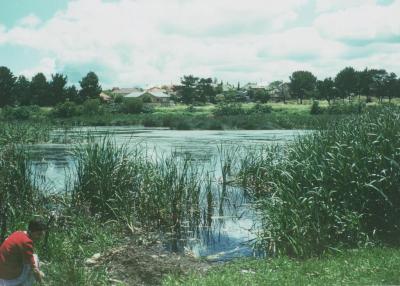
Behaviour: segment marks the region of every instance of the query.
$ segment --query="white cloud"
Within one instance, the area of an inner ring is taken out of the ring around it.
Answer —
[[[342,56],[354,50],[341,40],[355,37],[375,39],[376,35],[397,35],[399,21],[394,15],[400,15],[398,2],[388,6],[376,6],[373,1],[316,1],[316,10],[325,12],[309,27],[293,28],[295,21],[299,21],[302,10],[309,0],[292,0],[270,1],[255,0],[241,1],[221,0],[217,1],[205,0],[125,0],[110,2],[98,0],[77,0],[69,2],[67,10],[58,12],[49,21],[39,22],[33,14],[21,20],[18,25],[8,31],[0,26],[0,42],[15,44],[34,49],[44,58],[36,68],[23,71],[32,74],[42,70],[46,73],[68,70],[98,67],[99,72],[103,71],[109,85],[128,86],[138,84],[163,83],[177,82],[182,75],[191,73],[200,76],[210,76],[232,81],[245,81],[286,79],[293,70],[307,69],[324,76],[332,71],[336,72],[349,61]],[[372,54],[381,59],[385,59],[378,50]],[[360,66],[362,61],[368,65],[369,58],[359,58]],[[79,70],[83,74],[89,70]],[[374,10],[377,15],[370,16]],[[372,19],[370,24],[366,19]]]
[[[41,19],[37,17],[37,16],[33,14],[29,14],[29,15],[19,20],[18,23],[20,26],[31,27],[35,27],[39,24],[41,23]]]
[[[374,4],[366,4],[356,8],[351,8],[338,11],[327,14],[323,14],[316,19],[315,25],[322,35],[331,38],[341,40],[387,40],[395,37],[400,38],[400,1],[397,1],[388,6],[381,6]]]
[[[26,77],[31,78],[35,75],[40,72],[44,74],[48,80],[52,76],[50,75],[55,73],[56,71],[56,64],[54,59],[52,58],[43,58],[38,65],[31,69],[26,69],[21,71],[21,74],[25,75]]]

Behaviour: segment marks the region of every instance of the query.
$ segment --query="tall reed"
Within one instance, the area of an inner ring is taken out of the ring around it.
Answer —
[[[21,146],[13,145],[6,145],[4,146],[0,146],[0,242],[4,239],[10,228],[20,224],[21,221],[27,221],[30,217],[36,211],[41,208],[41,202],[39,193],[35,183],[35,176],[30,165],[26,151]]]
[[[256,186],[259,207],[263,216],[263,226],[259,242],[266,249],[297,256],[308,256],[321,253],[339,247],[354,247],[370,242],[379,242],[400,244],[400,124],[400,112],[398,108],[386,108],[375,110],[360,116],[352,117],[330,125],[328,129],[320,130],[299,138],[279,152],[272,148],[265,148],[261,154],[251,157],[250,164],[244,165],[242,171],[243,181]]]

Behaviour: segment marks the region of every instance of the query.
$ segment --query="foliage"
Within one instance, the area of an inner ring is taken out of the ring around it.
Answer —
[[[272,111],[272,107],[270,105],[260,104],[255,104],[254,106],[250,108],[247,112],[247,114],[256,114],[261,113],[259,114],[271,113]]]
[[[398,108],[385,107],[381,110],[376,110],[332,124],[328,129],[316,131],[298,139],[287,147],[281,147],[280,151],[271,148],[256,156],[250,161],[263,171],[263,175],[252,178],[262,188],[256,191],[259,195],[259,207],[263,214],[263,231],[260,235],[260,245],[267,251],[275,250],[289,255],[305,257],[322,253],[337,247],[353,247],[376,241],[400,245],[400,226],[398,218],[400,214],[400,194],[398,189],[400,174],[400,142],[398,138],[400,131],[398,123],[400,113]],[[244,170],[241,174],[250,174]],[[252,164],[245,167],[250,169]]]
[[[319,106],[319,102],[317,101],[313,101],[310,111],[311,114],[316,115],[314,114],[319,114],[323,113],[324,110]]]
[[[89,72],[86,76],[82,78],[82,80],[78,83],[80,83],[81,89],[79,92],[79,96],[84,100],[91,99],[97,99],[102,91],[101,85],[100,87],[98,76],[93,72]]]
[[[0,66],[0,107],[3,107],[14,103],[13,92],[16,79],[12,72],[6,67],[4,66]]]
[[[135,98],[128,98],[130,99],[125,99],[123,100],[121,105],[120,106],[120,112],[124,113],[133,114],[139,113],[142,112],[143,108],[143,102],[141,99]]]
[[[30,86],[30,90],[31,98],[30,103],[32,104],[36,104],[40,106],[46,106],[48,103],[50,94],[49,85],[44,74],[43,73],[39,73],[32,77]]]
[[[72,117],[78,115],[79,115],[79,110],[77,106],[74,102],[68,101],[64,102],[57,105],[56,105],[54,109],[53,110],[53,114],[55,117],[66,118]]]
[[[352,94],[353,94],[357,91],[358,81],[357,75],[355,70],[351,67],[346,67],[337,74],[335,78],[335,85],[338,89],[344,100],[345,97],[349,97],[349,101]]]
[[[313,92],[314,92],[316,85],[316,78],[311,72],[307,71],[294,71],[290,77],[290,81],[289,85],[291,93],[295,95],[299,100],[300,98],[300,103],[302,103],[303,99],[309,94]]]
[[[245,114],[245,110],[243,109],[241,104],[237,103],[230,103],[226,104],[218,104],[214,110],[213,111],[213,115],[216,116],[222,116],[239,115],[243,115]]]
[[[326,112],[329,114],[358,114],[363,113],[366,109],[366,105],[364,102],[360,102],[352,103],[354,102],[348,103],[344,103],[336,102],[326,107]]]
[[[98,99],[87,99],[83,104],[83,114],[88,115],[94,115],[101,114],[103,111],[100,100]]]
[[[30,217],[39,208],[39,195],[35,186],[35,183],[32,179],[33,176],[26,151],[20,146],[12,145],[0,145],[0,241],[1,243],[4,239],[9,227],[16,224],[20,221],[23,221]]]

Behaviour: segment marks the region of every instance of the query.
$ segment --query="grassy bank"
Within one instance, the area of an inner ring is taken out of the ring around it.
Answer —
[[[269,259],[249,259],[232,262],[216,268],[204,275],[195,274],[184,277],[175,277],[171,276],[165,279],[163,285],[202,285],[206,286],[255,285],[396,285],[400,284],[400,278],[397,271],[400,267],[400,250],[396,249],[383,248],[372,248],[344,252],[333,255],[326,255],[321,258],[316,258],[304,260],[295,260],[284,257]]]
[[[168,107],[157,106],[148,108],[143,111],[128,112],[124,113],[109,105],[99,103],[87,106],[78,112],[59,112],[57,108],[22,107],[8,108],[0,112],[0,116],[4,121],[15,122],[44,122],[59,126],[106,126],[139,125],[147,127],[164,127],[176,130],[189,130],[193,129],[208,130],[239,129],[315,129],[321,126],[325,126],[331,122],[354,113],[351,108],[346,108],[341,105],[334,105],[339,107],[328,112],[320,112],[328,107],[324,101],[319,104],[318,115],[311,114],[312,104],[308,102],[302,105],[291,102],[287,104],[278,103],[262,104],[244,103],[246,104],[230,103],[217,105],[195,106],[180,105]],[[351,106],[358,104],[354,102]]]

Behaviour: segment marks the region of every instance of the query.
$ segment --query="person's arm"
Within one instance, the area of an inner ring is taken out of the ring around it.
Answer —
[[[37,282],[41,283],[43,279],[43,275],[41,271],[39,270],[38,266],[35,262],[35,260],[33,254],[34,253],[33,248],[33,242],[31,241],[26,241],[23,246],[23,251],[22,249],[24,259],[24,263],[28,263],[31,267],[35,278]]]

